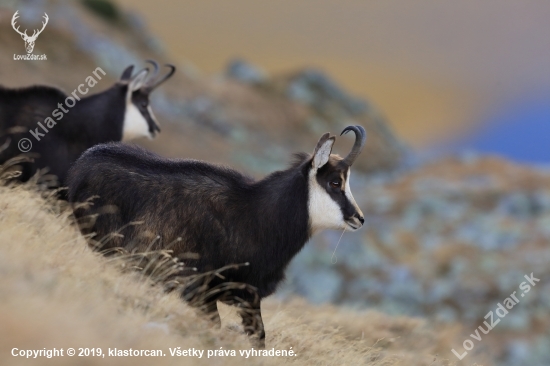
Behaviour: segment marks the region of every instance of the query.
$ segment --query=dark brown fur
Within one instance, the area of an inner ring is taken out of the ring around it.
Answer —
[[[190,268],[196,268],[200,274],[233,264],[248,264],[227,270],[206,285],[211,290],[228,283],[242,283],[255,288],[255,293],[242,289],[233,289],[212,295],[203,308],[214,319],[220,323],[215,300],[240,299],[240,311],[246,331],[258,339],[259,345],[263,347],[265,335],[259,300],[273,293],[284,277],[284,271],[289,262],[303,247],[312,233],[308,208],[310,177],[313,159],[309,154],[298,154],[293,164],[286,170],[274,172],[258,182],[231,169],[195,160],[165,159],[138,147],[119,143],[97,145],[84,153],[70,170],[68,179],[70,203],[84,202],[95,196],[92,206],[77,206],[74,212],[84,234],[96,234],[91,244],[102,249],[121,247],[129,251],[139,251],[171,248],[184,263],[188,274]],[[346,198],[342,187],[330,187],[331,179],[340,179],[349,167],[344,167],[340,158],[330,160],[316,172],[316,178],[339,205],[345,219],[354,217],[362,222],[363,218]],[[192,291],[184,290],[181,296],[192,302]],[[86,217],[96,218],[91,225],[85,225]]]

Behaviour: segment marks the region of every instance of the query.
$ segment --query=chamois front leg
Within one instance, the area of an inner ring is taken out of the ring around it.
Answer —
[[[265,349],[265,333],[264,326],[261,314],[261,308],[259,299],[249,299],[252,300],[240,304],[239,309],[239,314],[241,317],[244,330],[250,338],[252,344],[257,347],[261,349]]]

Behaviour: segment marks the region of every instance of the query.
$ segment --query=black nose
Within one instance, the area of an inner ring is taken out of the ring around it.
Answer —
[[[361,223],[362,224],[364,224],[364,217],[363,216],[359,216],[357,217],[358,219]]]

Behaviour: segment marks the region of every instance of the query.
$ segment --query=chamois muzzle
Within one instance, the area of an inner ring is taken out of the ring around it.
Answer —
[[[153,73],[144,87],[145,90],[150,93],[152,91],[165,81],[171,77],[174,73],[176,69],[174,65],[170,64],[165,64],[165,66],[170,68],[170,71],[165,75],[157,80],[158,75],[159,71],[159,66],[157,62],[153,60],[145,60],[153,66]]]
[[[343,162],[349,166],[351,166],[354,162],[364,146],[366,141],[366,132],[362,126],[357,125],[355,126],[348,126],[342,131],[341,136],[346,133],[350,131],[354,132],[356,137],[355,142],[350,153],[346,157]]]

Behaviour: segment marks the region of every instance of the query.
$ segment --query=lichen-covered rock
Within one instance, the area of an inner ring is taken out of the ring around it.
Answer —
[[[254,85],[258,85],[263,83],[267,81],[267,76],[265,72],[257,67],[249,63],[242,59],[237,59],[230,62],[227,67],[226,72],[226,76],[245,83]]]

